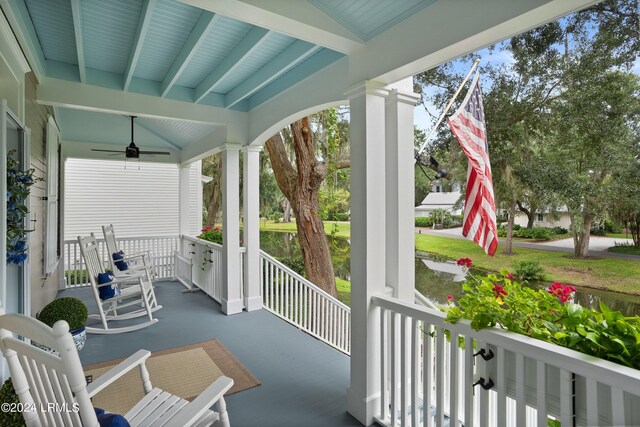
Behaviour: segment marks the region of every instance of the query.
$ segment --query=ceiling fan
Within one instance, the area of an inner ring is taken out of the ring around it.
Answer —
[[[141,154],[146,155],[154,156],[155,155],[170,155],[170,152],[162,151],[154,151],[140,150],[138,146],[135,145],[134,138],[134,120],[137,116],[130,116],[131,120],[131,140],[130,144],[126,147],[124,151],[119,150],[97,149],[91,149],[92,151],[101,152],[106,152],[120,154],[125,154],[125,158],[129,159],[130,158],[139,159]]]

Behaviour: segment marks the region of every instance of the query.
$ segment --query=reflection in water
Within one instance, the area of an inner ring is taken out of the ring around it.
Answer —
[[[445,304],[449,295],[457,299],[463,295],[461,283],[464,279],[461,269],[450,258],[420,252],[416,252],[415,264],[416,288],[424,295],[436,303]],[[601,301],[607,304],[612,310],[619,311],[628,316],[640,315],[640,297],[605,291],[578,288],[575,297],[575,302],[589,308],[598,308]],[[301,256],[299,245],[295,233],[269,232],[261,231],[261,248],[266,252],[276,257],[290,257]],[[350,280],[350,251],[349,242],[345,239],[333,239],[328,236],[336,276],[346,280]],[[537,288],[544,288],[551,283],[537,283],[530,286]],[[483,274],[471,268],[471,274]]]

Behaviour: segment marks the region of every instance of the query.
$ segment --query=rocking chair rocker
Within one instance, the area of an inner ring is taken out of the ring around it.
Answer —
[[[191,402],[152,386],[145,363],[150,354],[148,350],[140,350],[87,385],[81,363],[67,323],[59,320],[52,328],[33,318],[18,314],[5,314],[0,308],[0,349],[7,361],[12,381],[20,402],[24,407],[23,416],[28,427],[61,427],[74,426],[99,427],[99,420],[90,398],[131,370],[139,368],[145,395],[124,417],[132,426],[162,426],[166,427],[209,426],[230,427],[223,394],[233,385],[233,380],[225,376],[220,377]],[[14,336],[22,336],[57,350],[58,354],[52,354],[19,339]],[[215,412],[209,409],[213,404],[216,408]]]
[[[134,331],[151,325],[159,321],[151,316],[153,312],[163,307],[159,305],[152,305],[155,299],[152,283],[146,280],[146,274],[142,272],[135,276],[131,275],[124,278],[116,277],[108,283],[98,284],[98,274],[106,273],[99,252],[96,237],[92,234],[87,237],[78,236],[81,253],[84,259],[87,270],[87,274],[98,309],[98,314],[90,314],[89,318],[101,320],[102,328],[86,326],[87,333],[106,334],[113,334]],[[129,283],[130,286],[120,287],[120,293],[104,300],[101,298],[99,289],[105,286],[117,285],[124,285]],[[109,326],[109,322],[137,318],[147,316],[147,321],[130,326],[114,328]],[[136,307],[136,309],[122,313],[121,310],[130,307]],[[134,280],[136,285],[130,285]]]

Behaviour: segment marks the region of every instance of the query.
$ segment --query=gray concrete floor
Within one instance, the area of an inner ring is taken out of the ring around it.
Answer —
[[[358,422],[346,412],[346,392],[349,381],[349,357],[328,346],[264,310],[228,316],[221,314],[219,304],[202,293],[181,293],[183,287],[176,282],[161,282],[156,285],[156,295],[163,308],[155,313],[159,323],[138,331],[113,335],[88,335],[87,344],[79,354],[84,365],[127,356],[142,348],[153,351],[171,348],[217,338],[262,384],[257,387],[231,395],[226,399],[232,427],[268,427],[361,426]],[[95,303],[88,288],[61,291],[59,296],[72,296],[82,299],[89,307],[89,311],[95,313]]]

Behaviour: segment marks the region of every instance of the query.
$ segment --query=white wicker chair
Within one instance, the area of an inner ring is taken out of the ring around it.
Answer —
[[[0,349],[8,364],[12,382],[22,405],[27,409],[36,409],[23,411],[23,416],[28,427],[61,427],[73,426],[98,427],[98,422],[91,399],[97,393],[131,370],[138,368],[146,395],[124,416],[132,426],[164,426],[168,427],[209,426],[230,427],[223,394],[233,385],[233,380],[224,376],[217,379],[194,400],[190,402],[152,386],[145,363],[151,352],[140,350],[87,385],[81,363],[67,323],[60,320],[51,328],[36,319],[18,314],[4,314],[0,308]],[[15,337],[24,337],[57,350],[59,355],[54,355]],[[209,409],[215,403],[216,412]]]
[[[134,331],[151,325],[157,322],[151,313],[163,307],[158,305],[152,306],[152,303],[155,299],[152,283],[148,281],[145,272],[140,272],[135,276],[130,275],[125,278],[116,278],[108,284],[98,284],[97,275],[106,272],[100,256],[96,239],[93,233],[87,237],[78,236],[81,253],[84,259],[88,277],[98,309],[98,314],[90,314],[89,318],[101,320],[102,328],[86,326],[87,333],[110,334]],[[114,284],[119,285],[128,284],[132,286],[120,286],[120,294],[105,300],[100,299],[99,288],[103,286],[110,286]],[[109,322],[113,321],[134,319],[142,316],[147,316],[147,321],[133,325],[114,328],[109,326]],[[130,284],[135,280],[135,285]],[[128,310],[123,312],[123,308]],[[131,307],[135,307],[132,311]]]

